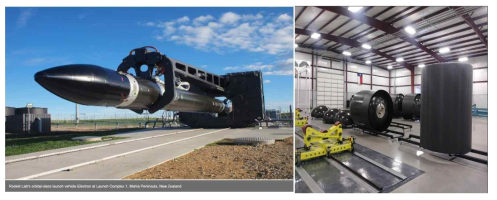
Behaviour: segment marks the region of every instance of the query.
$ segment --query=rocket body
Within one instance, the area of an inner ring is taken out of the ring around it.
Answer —
[[[86,105],[112,107],[136,110],[146,110],[159,99],[161,95],[165,92],[163,83],[140,78],[129,74],[119,73],[112,70],[94,65],[78,64],[71,65],[59,66],[41,71],[35,74],[35,80],[44,88],[60,97],[75,103]],[[198,112],[217,113],[228,112],[229,108],[221,101],[209,96],[199,94],[179,88],[175,88],[173,100],[162,109],[167,110],[185,112]]]

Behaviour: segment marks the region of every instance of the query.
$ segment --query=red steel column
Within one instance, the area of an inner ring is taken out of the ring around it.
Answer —
[[[312,49],[311,60],[311,106],[314,107],[313,102],[314,104],[313,100],[314,94],[313,96],[314,92],[313,88],[314,84],[314,49]]]
[[[414,70],[411,70],[411,93],[414,93],[414,75],[415,77],[414,72],[416,70],[412,69]]]
[[[371,83],[370,88],[372,91],[373,81],[373,67],[374,66],[370,65],[370,75],[371,73],[370,78],[370,85]]]

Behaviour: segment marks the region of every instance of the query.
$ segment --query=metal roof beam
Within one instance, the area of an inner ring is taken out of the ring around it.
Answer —
[[[323,35],[322,33],[321,38],[339,43],[345,45],[352,47],[360,47],[363,45],[355,40],[354,40],[347,38],[340,37],[331,35]],[[377,50],[371,48],[371,52],[391,60],[395,62],[395,58],[391,56]],[[296,34],[308,35],[309,36],[313,34],[313,32],[307,30],[301,29],[296,28],[295,31]],[[413,67],[408,64],[404,64],[405,65],[403,66],[412,71]]]
[[[486,47],[488,47],[488,42],[486,38],[482,33],[481,31],[468,14],[465,14],[461,16],[464,20],[473,30],[478,36],[482,43],[485,44]]]
[[[393,34],[399,32],[400,30],[389,24],[385,22],[371,18],[365,15],[356,15],[353,13],[347,10],[342,7],[333,7],[319,6],[319,8],[333,12],[337,14],[343,15],[361,22],[370,26],[374,27],[387,33],[388,34]],[[408,36],[400,38],[421,49],[422,50],[431,55],[438,61],[441,62],[445,62],[445,59],[416,41],[412,38]]]

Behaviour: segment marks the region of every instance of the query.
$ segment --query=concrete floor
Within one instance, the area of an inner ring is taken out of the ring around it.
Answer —
[[[189,139],[152,149],[84,166],[73,169],[69,171],[61,171],[36,178],[37,179],[120,179],[126,176],[143,170],[179,156],[210,143],[226,138],[245,137],[265,137],[277,139],[281,139],[293,136],[293,128],[267,129],[229,129],[198,137]],[[6,179],[16,179],[57,169],[111,156],[156,145],[187,138],[220,129],[201,129],[193,131],[186,132],[117,145],[113,145],[81,151],[20,162],[5,164],[6,172]],[[125,140],[150,136],[177,132],[187,130],[187,129],[169,129],[151,129],[120,134],[118,136],[131,137]],[[16,156],[6,157],[6,160],[68,150],[89,146],[101,145],[109,142],[65,148]]]
[[[425,173],[393,191],[397,193],[448,193],[452,192],[463,193],[471,192],[480,193],[488,192],[488,166],[463,159],[457,158],[451,161],[447,160],[448,156],[430,152],[413,145],[404,142],[402,143],[385,137],[377,136],[373,136],[356,129],[343,129],[344,136],[354,136],[359,144],[383,154],[403,163],[407,164],[424,171]],[[472,149],[481,150],[487,152],[488,142],[487,131],[488,123],[487,118],[473,117],[473,126]],[[416,135],[420,135],[420,122],[405,121],[401,119],[394,119],[396,122],[413,125],[413,130],[405,129],[406,137],[410,134]],[[331,125],[325,124],[320,120],[309,120],[309,124],[315,125],[323,129],[328,129]],[[469,155],[486,159],[486,157],[470,153]],[[395,130],[402,132],[401,128],[391,128]]]

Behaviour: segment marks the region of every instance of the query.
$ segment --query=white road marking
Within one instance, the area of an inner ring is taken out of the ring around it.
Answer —
[[[225,128],[227,129],[223,129],[209,132],[194,136],[181,139],[161,144],[148,147],[123,153],[111,156],[82,163],[69,166],[36,174],[24,177],[17,179],[18,180],[27,180],[47,175],[66,170],[72,169],[83,166],[97,163],[127,155],[144,151],[163,146],[195,138],[214,133],[222,131],[229,129],[230,128]]]
[[[58,152],[56,152],[45,154],[27,157],[26,157],[15,159],[5,161],[5,164],[8,164],[18,162],[35,159],[41,158],[58,155],[76,152],[86,150],[98,148],[107,146],[116,145],[132,142],[149,139],[166,136],[171,135],[188,132],[199,130],[202,130],[200,129],[193,129],[191,130],[183,131],[158,135],[140,138],[122,141],[93,146],[74,149]]]

